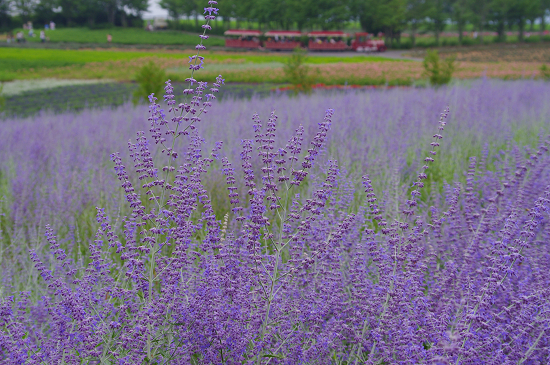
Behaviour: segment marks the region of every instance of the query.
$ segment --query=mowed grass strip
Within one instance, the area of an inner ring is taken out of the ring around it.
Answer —
[[[153,56],[164,58],[188,59],[188,51],[169,51],[165,50],[155,51],[131,51],[118,49],[112,50],[95,49],[85,50],[46,49],[5,47],[0,51],[0,62],[7,64],[12,61],[12,70],[23,69],[27,67],[17,67],[18,63],[25,62],[35,68],[42,68],[64,66],[71,64],[83,64],[93,62],[120,61]],[[288,58],[289,53],[276,53],[207,51],[206,55],[208,63],[260,63],[283,62]],[[334,56],[314,56],[308,57],[307,62],[313,64],[321,64],[342,62],[347,63],[370,62],[391,62],[396,60],[380,56],[366,56],[362,55],[352,56]]]
[[[83,79],[110,78],[122,81],[132,80],[136,70],[151,59],[163,68],[174,68],[188,71],[188,52],[167,50],[153,51],[132,51],[116,49],[110,49],[70,50],[3,47],[0,53],[0,81],[5,81],[17,79],[52,78],[79,78]],[[206,64],[220,64],[216,69],[220,71],[225,71],[223,64],[229,67],[237,67],[246,73],[255,67],[248,66],[261,64],[271,68],[275,65],[282,67],[289,53],[234,52],[211,51],[206,51]],[[315,64],[381,62],[396,62],[388,58],[373,56],[356,55],[343,57],[337,56],[313,56],[308,58],[308,63]]]

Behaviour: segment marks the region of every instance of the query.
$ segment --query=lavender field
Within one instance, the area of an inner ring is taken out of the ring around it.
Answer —
[[[154,141],[169,135],[156,130],[171,126],[149,120],[147,107],[124,107],[6,121],[0,125],[0,183],[2,200],[0,360],[5,364],[42,363],[286,363],[350,364],[355,363],[546,363],[549,358],[549,220],[550,176],[548,149],[550,84],[534,81],[501,82],[482,80],[441,89],[398,89],[314,94],[296,97],[281,96],[214,102],[196,128],[176,139],[171,158]]]
[[[150,95],[150,107],[120,107],[54,115],[46,112],[29,119],[9,119],[0,124],[0,364],[547,364],[550,360],[550,83],[531,80],[509,82],[481,80],[439,88],[373,90],[245,99],[214,99],[225,83],[220,75],[212,85],[190,79],[187,90],[175,90],[167,81],[164,97]],[[207,22],[216,18],[215,0],[205,10]],[[195,54],[190,69],[200,70],[202,58]]]

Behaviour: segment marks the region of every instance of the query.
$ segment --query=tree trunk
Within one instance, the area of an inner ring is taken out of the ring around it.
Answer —
[[[479,23],[477,28],[478,28],[479,33],[478,36],[480,43],[482,44],[484,43],[483,34],[483,27],[484,19],[482,18]]]
[[[518,24],[519,28],[518,40],[519,42],[523,42],[524,40],[524,36],[525,20],[521,19]]]
[[[498,37],[501,42],[504,42],[506,38],[505,32],[505,28],[504,21],[502,21],[502,20],[498,22],[497,29]]]
[[[385,42],[391,49],[393,42],[393,35],[391,31],[391,29],[387,28],[385,30],[384,28]]]
[[[436,43],[438,47],[440,43],[439,40],[440,36],[440,32],[437,28],[435,32],[436,42]]]
[[[540,39],[542,42],[542,40],[544,33],[546,25],[545,22],[545,15],[544,12],[541,18],[540,29]]]
[[[459,35],[459,44],[462,45],[463,43],[463,33],[464,27],[463,23],[459,22],[457,22],[457,26]]]
[[[128,26],[127,17],[127,16],[124,10],[122,10],[121,17],[121,22],[123,27],[126,28]]]
[[[116,9],[112,4],[109,8],[108,13],[108,21],[113,27],[115,24],[115,15]]]
[[[198,29],[199,28],[198,13],[199,12],[195,11],[194,15],[195,23],[195,27]]]

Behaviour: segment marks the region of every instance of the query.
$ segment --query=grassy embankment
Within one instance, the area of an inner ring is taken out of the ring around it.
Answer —
[[[53,43],[70,43],[93,44],[107,44],[107,34],[111,34],[113,44],[134,45],[180,45],[193,46],[197,44],[197,35],[192,33],[172,30],[158,31],[151,32],[140,28],[119,28],[99,29],[77,28],[61,28],[54,30],[45,30],[46,37]],[[211,37],[203,43],[212,46],[224,46],[225,42],[223,37],[215,36],[209,36]],[[40,43],[39,33],[42,29],[36,29],[34,38],[26,36],[26,41],[34,43]],[[12,34],[14,34],[22,29],[15,29]],[[25,36],[29,31],[24,31]]]

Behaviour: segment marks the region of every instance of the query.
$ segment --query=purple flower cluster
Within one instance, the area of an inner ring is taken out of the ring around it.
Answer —
[[[375,179],[386,178],[375,169],[364,175],[365,166],[353,167],[364,158],[344,156],[344,161],[353,163],[349,170],[338,160],[329,136],[341,133],[339,112],[327,108],[312,131],[307,124],[285,128],[287,121],[275,110],[265,119],[254,113],[236,153],[222,141],[207,146],[201,116],[209,111],[223,80],[220,76],[212,88],[190,76],[183,103],[177,104],[170,81],[166,83],[164,99],[167,112],[151,94],[147,132],[141,131],[128,144],[128,152],[110,155],[127,207],[125,216],[115,216],[97,207],[94,235],[87,242],[87,255],[83,259],[80,248],[61,242],[55,229],[46,225],[47,256],[37,248],[29,251],[32,264],[25,267],[40,275],[33,290],[12,289],[0,299],[0,363],[5,364],[78,364],[82,363],[151,364],[348,364],[416,363],[453,364],[507,363],[540,364],[550,360],[550,170],[550,140],[541,134],[535,149],[510,143],[497,153],[470,159],[463,182],[459,179],[452,185],[442,180],[428,191],[425,186],[441,155],[452,126],[452,111],[444,110],[416,164],[409,164],[413,183],[378,183],[387,190],[378,195]],[[209,191],[211,174],[224,186],[225,216],[216,218],[215,204],[223,190]],[[207,22],[215,18],[217,2],[209,0]],[[198,53],[190,59],[198,72],[203,59]],[[360,169],[360,182],[351,169]]]

